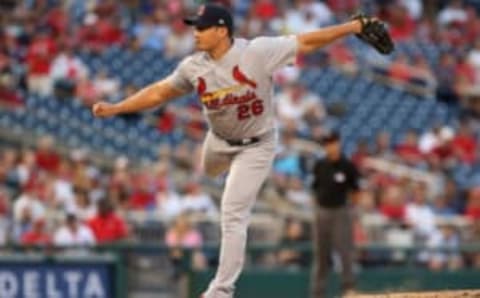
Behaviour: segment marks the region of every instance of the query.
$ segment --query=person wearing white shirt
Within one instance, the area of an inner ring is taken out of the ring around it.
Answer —
[[[333,20],[333,14],[328,5],[323,2],[320,2],[312,0],[304,0],[301,5],[302,10],[304,11],[308,11],[313,14],[316,23],[320,26],[324,26],[330,24]]]
[[[457,269],[462,266],[463,262],[460,253],[459,249],[460,245],[460,239],[458,234],[455,230],[455,226],[445,225],[430,235],[426,246],[434,250],[440,248],[445,248],[449,251],[439,251],[427,252],[426,255],[428,256],[429,268],[433,270],[441,270],[447,268],[451,270]]]
[[[413,198],[412,202],[408,203],[406,207],[405,213],[405,217],[406,223],[412,227],[415,234],[422,240],[426,240],[431,233],[435,232],[437,228],[436,226],[435,215],[433,209],[427,204],[426,199],[426,187],[423,185],[418,185],[414,190]]]
[[[446,7],[442,10],[440,12],[437,19],[439,24],[442,25],[447,25],[451,23],[452,22],[465,22],[467,19],[467,13],[464,7],[463,6],[462,0],[454,0]]]
[[[62,52],[53,60],[52,65],[50,71],[50,76],[54,81],[59,80],[67,80],[76,81],[79,79],[88,77],[88,68],[78,57],[74,55],[73,50],[68,48]]]
[[[278,115],[283,124],[290,123],[294,123],[296,128],[299,130],[305,129],[307,126],[306,119],[313,119],[318,123],[325,117],[326,113],[321,98],[317,96],[317,95],[307,91],[304,86],[300,85],[297,83],[289,83],[283,91],[276,96],[275,100],[277,103],[277,109]]]
[[[46,212],[44,204],[27,188],[15,201],[13,206],[14,218],[15,221],[21,221],[25,211],[24,209],[29,209],[29,213],[32,220],[44,217]]]
[[[164,219],[170,220],[178,216],[182,211],[183,205],[182,207],[182,202],[178,193],[173,190],[171,190],[167,189],[161,190],[156,193],[155,197],[158,213],[159,211],[160,216],[166,218]]]
[[[91,229],[87,226],[78,222],[77,217],[73,214],[68,214],[64,225],[59,228],[55,233],[54,238],[54,244],[57,246],[64,246],[62,247],[71,246],[91,246],[96,243],[94,234]]]
[[[210,195],[202,191],[200,186],[197,182],[192,182],[187,185],[187,190],[186,194],[182,197],[182,213],[188,212],[201,213],[210,216],[214,216],[218,215],[218,209],[212,199]]]

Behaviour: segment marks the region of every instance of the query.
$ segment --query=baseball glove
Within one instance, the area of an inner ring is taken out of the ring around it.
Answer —
[[[361,33],[357,33],[356,36],[363,41],[374,47],[378,52],[385,55],[393,52],[394,48],[394,44],[384,23],[379,20],[375,18],[370,17],[360,13],[353,16],[352,19],[359,20],[362,26]]]

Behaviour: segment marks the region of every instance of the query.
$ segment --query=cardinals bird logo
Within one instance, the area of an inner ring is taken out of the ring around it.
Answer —
[[[233,69],[232,74],[234,79],[241,84],[245,84],[253,88],[255,88],[257,87],[257,83],[254,81],[250,79],[243,73],[241,71],[238,65],[236,65]]]

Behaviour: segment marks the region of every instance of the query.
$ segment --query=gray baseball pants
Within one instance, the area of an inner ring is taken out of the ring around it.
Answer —
[[[244,264],[247,235],[247,230],[252,209],[258,194],[271,169],[275,154],[276,137],[273,132],[264,135],[258,143],[244,146],[232,146],[209,131],[206,137],[203,149],[203,157],[202,161],[204,172],[209,176],[215,177],[229,169],[221,202],[221,244],[218,269],[214,278],[203,296],[205,298],[233,298],[235,284],[242,270]]]

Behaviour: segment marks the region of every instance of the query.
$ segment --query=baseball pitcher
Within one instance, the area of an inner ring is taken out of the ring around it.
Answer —
[[[208,4],[200,6],[196,16],[183,20],[187,24],[193,26],[197,52],[185,58],[171,75],[158,82],[151,84],[132,96],[116,104],[100,102],[92,107],[94,115],[100,117],[108,117],[123,113],[135,112],[154,107],[191,92],[196,92],[203,106],[204,113],[209,125],[209,130],[204,142],[202,164],[205,173],[210,176],[216,176],[228,170],[228,174],[221,202],[221,246],[217,273],[202,298],[233,298],[234,286],[243,267],[249,217],[257,195],[270,170],[274,157],[276,141],[275,134],[272,72],[284,66],[294,63],[298,54],[306,54],[323,47],[342,37],[353,34],[375,47],[380,53],[390,53],[393,49],[393,45],[383,24],[376,19],[361,15],[344,24],[323,28],[313,32],[297,35],[273,37],[260,37],[249,40],[233,37],[233,17],[227,9],[219,5]]]

